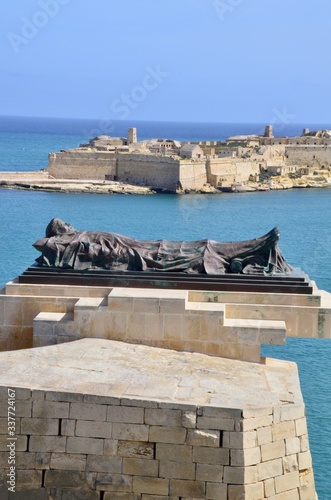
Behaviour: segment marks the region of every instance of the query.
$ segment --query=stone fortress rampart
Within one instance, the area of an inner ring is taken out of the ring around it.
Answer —
[[[204,190],[208,185],[214,188],[228,187],[237,184],[246,184],[251,181],[256,182],[267,173],[271,175],[305,174],[312,175],[315,169],[329,171],[331,163],[331,133],[321,131],[311,134],[306,128],[302,136],[293,138],[272,137],[272,126],[267,126],[264,136],[239,136],[231,137],[224,143],[209,141],[193,143],[181,143],[175,140],[165,139],[154,139],[138,142],[136,128],[129,129],[127,138],[100,136],[76,149],[50,153],[47,171],[54,179],[63,179],[113,181],[151,187],[152,189],[176,192]]]

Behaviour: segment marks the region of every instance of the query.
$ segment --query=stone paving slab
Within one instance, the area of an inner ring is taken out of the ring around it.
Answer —
[[[222,407],[227,408],[245,408],[294,403],[302,403],[302,398],[296,364],[267,358],[264,364],[252,363],[209,356],[204,354],[181,352],[109,340],[85,338],[77,341],[51,346],[0,353],[0,386],[19,387],[49,391],[79,393],[172,403]]]

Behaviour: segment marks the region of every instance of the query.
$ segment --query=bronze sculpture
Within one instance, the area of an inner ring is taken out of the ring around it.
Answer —
[[[37,241],[33,245],[42,255],[35,260],[39,266],[81,270],[96,269],[105,269],[111,271],[139,271],[178,272],[215,275],[232,273],[237,274],[260,274],[264,275],[289,274],[293,268],[286,262],[278,246],[279,231],[276,227],[262,237],[247,241],[224,243],[206,239],[192,242],[157,240],[152,241],[134,239],[114,233],[94,231],[79,231],[60,219],[55,218],[50,221],[46,229],[46,236]]]

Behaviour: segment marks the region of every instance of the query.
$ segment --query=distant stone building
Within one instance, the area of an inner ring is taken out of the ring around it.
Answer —
[[[267,172],[271,174],[272,175],[282,176],[287,175],[290,173],[295,173],[297,170],[297,165],[268,165],[267,168]]]
[[[196,144],[186,144],[180,148],[180,155],[182,158],[195,159],[199,159],[203,157],[204,157],[204,153],[200,146]]]
[[[151,140],[145,141],[145,145],[147,149],[151,152],[156,154],[173,155],[179,155],[181,145],[180,141],[169,139],[149,139]]]
[[[91,139],[88,144],[80,145],[84,148],[88,148],[93,149],[97,151],[124,151],[128,150],[128,139],[126,138],[113,137],[102,135]]]

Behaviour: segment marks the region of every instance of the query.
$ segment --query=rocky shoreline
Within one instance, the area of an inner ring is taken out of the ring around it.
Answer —
[[[135,194],[144,195],[153,194],[156,192],[149,187],[132,185],[113,181],[80,180],[70,179],[57,179],[53,178],[45,171],[34,171],[32,172],[0,172],[0,188],[28,190],[52,192],[75,193],[108,194]]]
[[[149,187],[129,184],[113,181],[80,180],[70,179],[56,179],[50,176],[48,172],[44,170],[39,171],[21,172],[0,172],[0,188],[66,193],[116,194],[147,195],[154,194],[167,191],[161,190],[156,190]],[[177,191],[177,194],[188,194],[192,193],[209,194],[220,194],[224,192],[238,193],[243,192],[252,192],[278,190],[297,188],[318,188],[331,187],[331,178],[322,176],[303,176],[296,179],[290,179],[286,177],[279,178],[275,178],[270,181],[259,183],[250,182],[246,183],[236,183],[230,186],[217,189],[207,184],[202,188],[196,191],[192,190]]]

